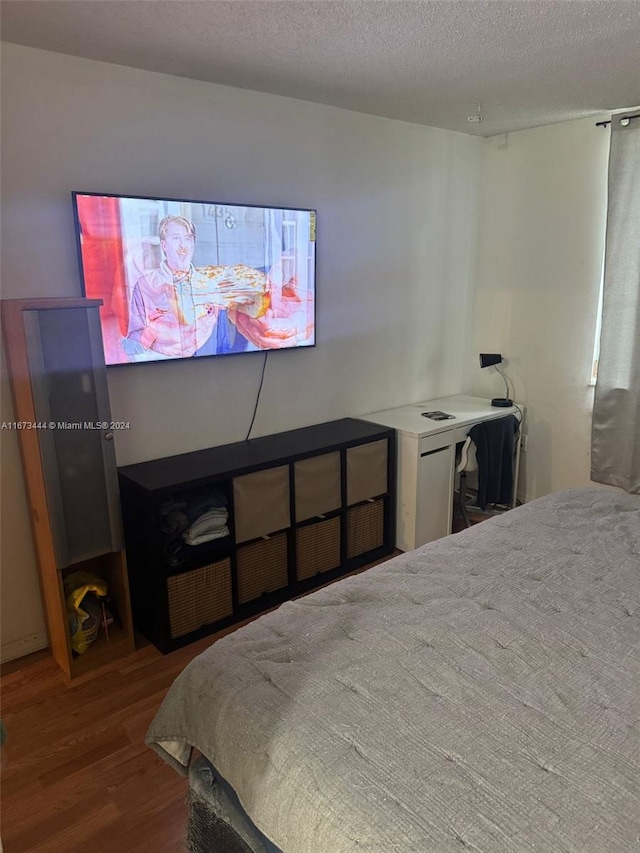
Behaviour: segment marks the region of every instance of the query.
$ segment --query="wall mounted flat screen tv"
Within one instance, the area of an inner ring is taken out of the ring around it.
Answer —
[[[73,192],[73,200],[83,293],[86,297],[102,299],[101,320],[106,364],[110,365],[314,346],[315,342],[315,264],[316,212],[308,210]]]

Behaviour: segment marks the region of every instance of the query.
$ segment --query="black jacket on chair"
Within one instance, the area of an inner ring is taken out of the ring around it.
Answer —
[[[476,455],[478,467],[478,505],[483,511],[487,504],[510,504],[513,498],[515,437],[519,430],[519,422],[513,414],[505,417],[476,424],[468,433],[476,447]]]

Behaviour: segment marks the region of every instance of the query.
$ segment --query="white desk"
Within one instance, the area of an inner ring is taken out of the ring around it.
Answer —
[[[505,408],[492,407],[490,400],[466,395],[456,395],[366,415],[362,419],[393,428],[397,431],[397,479],[396,547],[404,551],[410,550],[451,533],[455,470],[455,444],[464,441],[471,427],[475,424],[517,413],[516,406]],[[452,419],[439,421],[426,418],[420,413],[439,410],[454,415]],[[513,506],[516,498],[519,456],[519,443],[516,450]]]

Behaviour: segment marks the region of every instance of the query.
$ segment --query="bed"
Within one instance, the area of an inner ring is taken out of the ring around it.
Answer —
[[[640,498],[601,488],[559,491],[463,532],[432,543],[280,607],[212,645],[184,670],[170,689],[148,732],[147,742],[174,767],[190,777],[191,805],[189,847],[198,853],[414,853],[528,853],[619,853],[640,850]]]

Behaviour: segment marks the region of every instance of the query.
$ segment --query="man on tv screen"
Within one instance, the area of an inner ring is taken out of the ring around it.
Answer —
[[[273,349],[304,341],[309,331],[304,323],[302,329],[294,316],[296,307],[295,282],[290,280],[277,290],[270,276],[246,265],[194,267],[192,263],[197,233],[193,223],[185,217],[169,215],[159,223],[159,235],[163,258],[160,268],[146,271],[135,284],[130,302],[128,332],[121,344],[128,355],[137,356],[147,353],[162,357],[176,358],[232,351],[232,346],[214,335],[216,325],[225,311],[226,317],[242,335],[240,346],[235,342],[234,350],[245,348],[248,341],[258,348]]]
[[[308,346],[315,344],[315,268],[316,240],[315,211],[148,197],[136,197],[73,192],[76,228],[84,296],[102,301],[100,316],[106,365]]]

